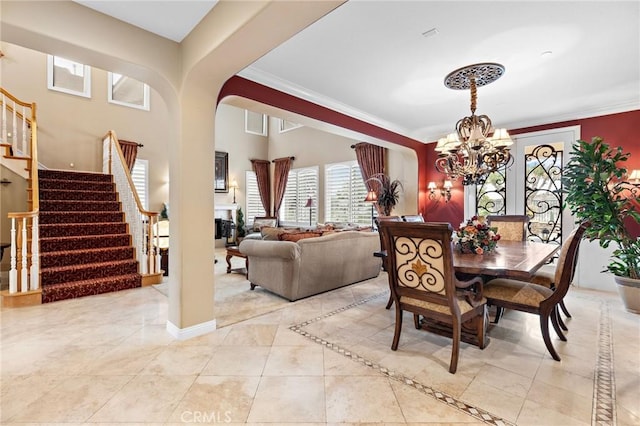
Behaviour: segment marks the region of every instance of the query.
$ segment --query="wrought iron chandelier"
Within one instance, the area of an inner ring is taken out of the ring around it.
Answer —
[[[508,149],[513,143],[506,129],[493,129],[490,118],[486,115],[476,116],[477,87],[486,85],[493,82],[502,76],[505,70],[502,65],[495,63],[481,63],[463,67],[453,71],[446,76],[444,82],[445,86],[452,89],[461,90],[471,89],[471,116],[460,119],[456,124],[456,131],[439,140],[435,149],[439,154],[436,163],[436,167],[439,172],[446,174],[449,179],[454,179],[462,178],[462,185],[481,184],[486,180],[487,175],[503,166],[510,166],[514,161]]]

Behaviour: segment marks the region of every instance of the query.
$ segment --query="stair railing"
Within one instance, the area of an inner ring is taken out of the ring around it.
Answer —
[[[130,228],[137,258],[140,263],[140,274],[160,274],[159,237],[153,233],[160,213],[147,211],[143,208],[132,180],[130,172],[127,166],[115,132],[111,130],[103,137],[103,173],[112,174],[125,214],[125,218]]]
[[[4,152],[2,157],[26,161],[29,174],[29,186],[30,200],[27,212],[12,212],[7,215],[11,219],[10,242],[9,294],[22,293],[39,290],[40,286],[39,271],[39,234],[38,230],[39,204],[37,138],[36,103],[29,103],[21,101],[4,89],[0,88],[1,117],[0,126],[0,145]]]

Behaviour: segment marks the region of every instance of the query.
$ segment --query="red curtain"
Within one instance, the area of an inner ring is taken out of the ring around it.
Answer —
[[[270,207],[271,203],[270,196],[270,162],[267,160],[251,160],[252,168],[256,175],[259,194],[260,194],[262,204],[266,214],[266,216],[270,216]]]
[[[281,206],[287,183],[288,179],[288,174],[290,170],[292,161],[291,157],[286,157],[273,160],[275,164],[274,179],[274,192],[275,197],[274,202],[274,216],[278,217],[279,210]]]
[[[138,143],[124,140],[119,140],[120,147],[124,157],[126,164],[130,172],[133,168],[137,155],[138,147],[139,147]]]
[[[373,176],[377,174],[384,174],[385,159],[386,149],[382,147],[364,142],[354,145],[357,161],[359,165],[363,179],[367,188],[367,191],[373,191],[377,193],[380,185],[375,181],[367,181]]]

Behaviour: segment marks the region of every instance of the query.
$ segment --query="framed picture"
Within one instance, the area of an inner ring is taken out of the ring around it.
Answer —
[[[216,151],[215,154],[214,184],[214,188],[216,193],[229,193],[228,172],[228,153]]]

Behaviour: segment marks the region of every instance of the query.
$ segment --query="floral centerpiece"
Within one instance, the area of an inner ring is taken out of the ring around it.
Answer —
[[[496,227],[490,227],[486,222],[485,216],[474,216],[466,222],[461,223],[460,227],[453,233],[453,240],[457,249],[464,253],[470,253],[481,254],[493,250],[496,246],[500,238]]]

